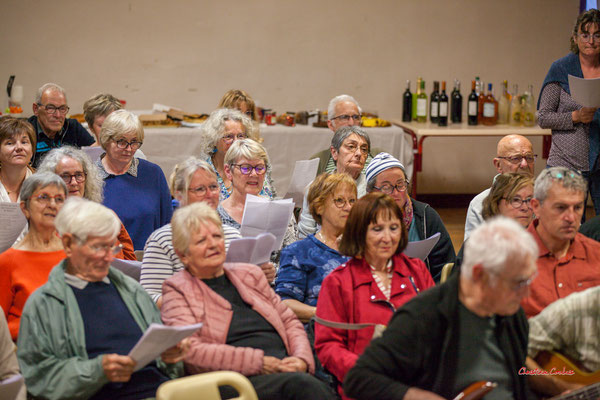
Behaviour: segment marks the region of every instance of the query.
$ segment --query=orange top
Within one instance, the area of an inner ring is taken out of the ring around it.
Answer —
[[[19,250],[11,248],[0,254],[0,305],[3,310],[7,320],[12,339],[16,341],[18,335],[20,319],[25,303],[31,293],[46,283],[50,272],[60,261],[67,257],[63,250],[51,252],[38,252]]]
[[[131,239],[124,225],[121,222],[121,229],[118,235],[117,239],[123,247],[122,250],[114,257],[126,260],[137,260],[137,258],[134,251],[134,247]]]

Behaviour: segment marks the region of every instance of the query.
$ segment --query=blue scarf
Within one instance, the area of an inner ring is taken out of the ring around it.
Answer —
[[[568,75],[572,75],[576,77],[583,78],[579,56],[570,52],[568,55],[556,61],[552,64],[548,73],[545,78],[541,88],[537,106],[539,110],[541,94],[545,86],[550,83],[555,82],[559,83],[562,88],[570,95],[570,91],[568,79]],[[590,124],[589,141],[589,170],[592,171],[596,170],[598,166],[596,164],[600,151],[600,110],[596,110],[593,120]]]

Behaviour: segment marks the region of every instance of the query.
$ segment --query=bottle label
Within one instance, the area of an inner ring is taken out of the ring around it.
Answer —
[[[426,116],[427,100],[424,98],[418,98],[417,101],[417,116]]]
[[[493,118],[495,114],[495,107],[494,103],[484,103],[483,108],[483,116],[487,118]]]
[[[448,103],[446,102],[440,102],[439,105],[439,116],[443,117],[447,117],[448,115]]]
[[[438,117],[438,111],[439,103],[437,102],[431,102],[431,117],[436,118],[434,117]]]
[[[477,116],[478,101],[469,101],[468,108],[468,115],[471,116]]]

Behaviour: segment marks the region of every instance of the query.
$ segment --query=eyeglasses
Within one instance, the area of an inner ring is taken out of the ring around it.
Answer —
[[[344,208],[346,204],[348,204],[352,207],[355,204],[356,200],[355,198],[348,199],[340,198],[337,198],[333,199],[333,201],[334,205],[338,208]]]
[[[367,155],[369,150],[367,145],[366,144],[359,147],[357,144],[353,143],[347,143],[349,144],[344,144],[343,147],[347,149],[349,151],[353,153],[356,152],[357,148],[358,150],[359,148],[362,155]]]
[[[46,112],[50,114],[54,114],[58,111],[60,114],[64,115],[68,112],[70,108],[68,106],[64,105],[58,107],[54,105],[50,104],[44,105],[40,103],[37,103],[40,107],[45,109]]]
[[[86,174],[82,172],[78,172],[74,174],[71,174],[65,173],[59,175],[62,180],[67,184],[71,182],[74,177],[77,183],[81,183],[85,181],[86,179]]]
[[[265,165],[261,164],[254,166],[253,166],[249,164],[233,164],[233,166],[239,168],[240,172],[244,175],[250,175],[254,169],[257,175],[261,175],[265,173],[267,169]]]
[[[496,273],[491,273],[505,281],[510,282],[509,286],[513,291],[518,292],[519,292],[525,288],[530,286],[537,276],[538,275],[538,271],[535,272],[535,273],[528,278],[524,279],[516,280],[511,280],[507,279]]]
[[[535,154],[531,155],[529,154],[527,155],[519,155],[507,157],[498,156],[497,158],[507,160],[509,163],[514,164],[521,164],[523,159],[528,163],[526,164],[531,164],[535,162],[537,155]]]
[[[406,189],[408,184],[408,180],[402,180],[404,181],[399,181],[394,185],[393,185],[389,183],[385,183],[380,187],[378,187],[374,186],[375,189],[387,194],[391,195],[395,189],[399,192],[404,192]]]
[[[60,205],[64,204],[65,200],[65,196],[63,195],[59,195],[51,196],[47,194],[44,193],[39,195],[35,197],[40,203],[44,205],[49,205],[53,199],[56,205]]]
[[[593,35],[586,32],[581,32],[583,33],[579,33],[578,36],[582,41],[587,43],[588,42],[592,41],[592,39],[597,42],[600,41],[600,32],[597,32],[593,34]]]
[[[523,199],[519,197],[515,197],[511,198],[504,197],[501,199],[503,199],[513,207],[513,208],[518,209],[525,203],[530,209],[531,207],[530,203],[532,198],[531,197],[529,198]]]
[[[360,122],[362,117],[360,114],[351,115],[344,114],[331,118],[332,120],[339,119],[339,120],[344,122],[348,122],[351,120],[355,121],[356,122]]]
[[[115,142],[117,146],[117,147],[121,149],[126,149],[129,145],[132,150],[136,150],[140,148],[143,143],[136,140],[129,142],[125,139],[121,139],[116,141]]]
[[[210,184],[212,185],[204,186],[199,186],[195,188],[188,188],[188,191],[192,192],[197,195],[203,196],[209,191],[214,192],[212,193],[218,192],[220,188],[219,185],[215,184]]]
[[[247,110],[244,114],[250,118],[252,119],[254,116],[254,112],[250,110]]]
[[[223,137],[222,138],[225,143],[230,144],[234,142],[232,141],[238,140],[242,140],[247,138],[248,137],[246,133],[241,133],[237,134],[231,134],[223,135]]]
[[[561,180],[568,177],[569,178],[573,179],[577,176],[582,177],[582,176],[579,172],[566,169],[567,168],[562,168],[558,170],[552,170],[551,169],[550,174],[553,178]]]
[[[98,244],[92,245],[85,243],[87,242],[74,235],[73,235],[82,246],[86,246],[93,252],[95,256],[103,257],[108,254],[115,255],[119,253],[123,247],[122,244],[113,245],[107,244]]]

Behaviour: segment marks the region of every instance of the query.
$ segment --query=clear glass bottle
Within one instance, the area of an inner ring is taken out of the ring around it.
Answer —
[[[510,100],[510,96],[508,93],[507,80],[504,80],[502,86],[502,92],[498,100],[498,124],[508,124],[509,118]]]
[[[518,85],[514,83],[513,88],[512,97],[510,105],[510,113],[509,124],[513,126],[520,126],[522,123],[522,116],[521,97],[518,93]]]
[[[534,97],[533,92],[533,85],[529,85],[527,90],[524,94],[522,102],[522,107],[523,125],[529,127],[534,126],[536,122],[535,118],[536,110],[536,106]]]

